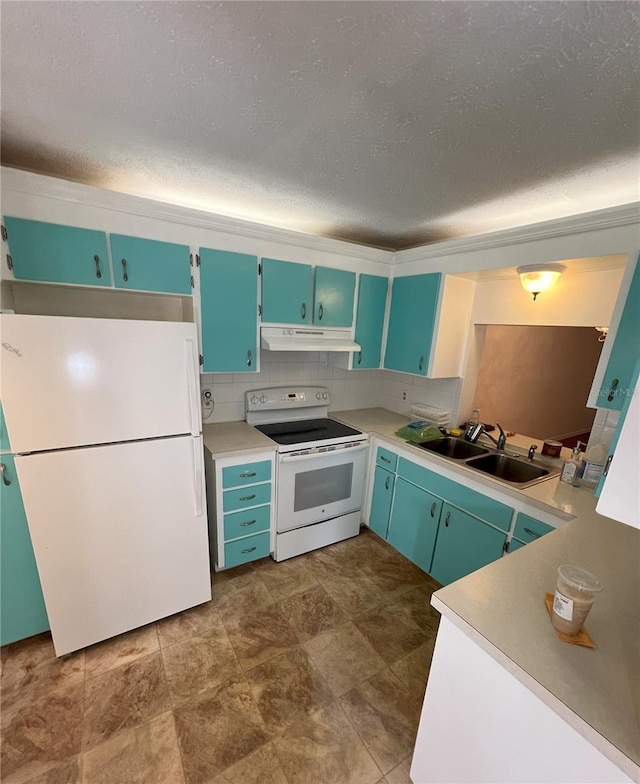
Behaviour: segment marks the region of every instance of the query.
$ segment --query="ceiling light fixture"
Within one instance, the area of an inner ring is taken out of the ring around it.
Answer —
[[[524,289],[533,295],[534,302],[538,294],[546,290],[556,283],[561,274],[565,271],[566,266],[557,264],[542,264],[538,265],[519,266],[516,270],[520,278],[520,282]]]

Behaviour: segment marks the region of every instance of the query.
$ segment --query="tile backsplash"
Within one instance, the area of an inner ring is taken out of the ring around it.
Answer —
[[[329,364],[326,352],[272,352],[262,351],[261,356],[261,368],[259,373],[201,374],[201,386],[212,389],[214,407],[212,415],[207,419],[203,420],[205,424],[245,419],[244,392],[259,388],[294,385],[312,385],[325,386],[330,390],[332,411],[379,406],[408,415],[411,404],[428,404],[456,411],[459,403],[461,379],[428,379],[382,370],[365,370],[347,371]],[[407,400],[402,399],[405,391]]]

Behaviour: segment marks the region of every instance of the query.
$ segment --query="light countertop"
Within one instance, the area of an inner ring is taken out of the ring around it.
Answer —
[[[252,426],[243,421],[235,421],[203,425],[203,439],[204,445],[211,453],[214,458],[239,456],[244,452],[275,452],[276,446],[273,441]]]

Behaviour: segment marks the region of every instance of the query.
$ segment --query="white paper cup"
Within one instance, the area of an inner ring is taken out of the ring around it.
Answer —
[[[553,625],[556,629],[569,635],[575,635],[580,631],[598,593],[602,590],[603,586],[601,582],[595,575],[580,567],[568,564],[564,564],[558,567],[557,582],[551,619]]]

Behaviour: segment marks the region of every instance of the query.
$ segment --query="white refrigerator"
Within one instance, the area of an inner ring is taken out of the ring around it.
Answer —
[[[21,490],[56,653],[60,656],[210,600],[211,591],[198,376],[196,325],[184,323],[15,315],[0,315],[1,399]]]

